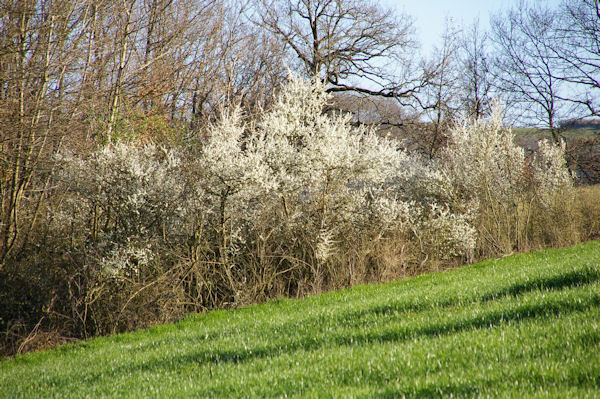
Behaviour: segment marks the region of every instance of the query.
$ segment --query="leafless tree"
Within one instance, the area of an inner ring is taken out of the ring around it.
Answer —
[[[283,63],[279,59],[281,52],[267,35],[245,19],[244,8],[232,0],[0,0],[0,264],[24,245],[45,206],[54,155],[61,146],[82,153],[102,142],[128,136],[156,140],[155,131],[162,129],[177,134],[188,133],[210,118],[223,103],[237,103],[259,108],[283,74]]]
[[[557,77],[568,84],[573,94],[566,98],[576,104],[584,106],[591,116],[600,116],[600,5],[597,0],[564,0],[559,7],[557,17],[558,22],[555,27],[553,44],[554,56],[562,62],[563,68],[557,73]]]
[[[49,176],[48,154],[53,152],[61,145],[65,127],[73,116],[68,105],[75,98],[73,80],[79,72],[73,65],[77,62],[76,56],[85,36],[81,27],[89,22],[90,4],[86,2],[18,0],[20,1],[0,1],[0,110],[0,217],[0,268],[6,258],[26,240],[40,214],[42,201],[45,195]],[[21,212],[25,206],[28,212]]]
[[[431,135],[426,153],[432,159],[442,141],[442,136],[447,129],[457,118],[460,107],[460,85],[459,54],[460,32],[453,24],[452,20],[447,18],[440,46],[435,46],[429,68],[431,77],[425,90],[427,97],[422,103],[428,104],[424,109],[431,123]]]
[[[376,2],[365,0],[256,0],[252,17],[255,22],[281,41],[290,54],[289,66],[308,76],[316,76],[330,84],[329,92],[351,91],[371,95],[390,97],[409,102],[426,84],[414,61],[415,44],[412,21],[407,15],[396,16],[392,10],[386,10]]]
[[[519,6],[493,18],[492,23],[492,39],[495,45],[496,57],[494,61],[494,84],[502,94],[508,105],[524,121],[533,121],[551,131],[554,141],[559,142],[558,123],[568,112],[563,90],[565,81],[556,78],[562,67],[560,61],[555,55],[555,50],[551,44],[558,19],[557,11],[547,7],[522,1]]]
[[[479,24],[479,20],[475,20],[472,25],[463,32],[460,39],[460,46],[459,50],[460,56],[461,81],[462,97],[462,105],[466,117],[476,119],[489,115],[491,104],[491,91],[492,91],[489,60],[489,37],[487,32],[482,31]]]
[[[281,48],[266,32],[247,19],[248,6],[244,4],[237,4],[233,3],[224,15],[220,47],[222,51],[219,58],[217,77],[221,85],[223,96],[221,100],[229,105],[235,104],[242,105],[248,112],[255,108],[259,108],[267,102],[275,89],[283,82],[286,74]]]

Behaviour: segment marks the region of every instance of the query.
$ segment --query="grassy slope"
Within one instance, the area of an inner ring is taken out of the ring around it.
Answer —
[[[232,311],[217,311],[190,317],[176,324],[62,347],[52,351],[29,354],[0,362],[0,397],[93,397],[108,396],[141,397],[221,396],[225,397],[297,395],[319,397],[477,396],[600,397],[600,241],[564,250],[552,250],[510,257],[433,275],[426,275],[385,285],[365,286],[297,301],[285,300]]]

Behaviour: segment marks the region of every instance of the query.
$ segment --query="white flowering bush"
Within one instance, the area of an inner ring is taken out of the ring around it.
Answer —
[[[547,140],[538,141],[538,150],[534,157],[533,166],[533,179],[539,199],[544,205],[548,205],[554,195],[558,192],[570,189],[573,185],[573,179],[568,169],[565,157],[565,145],[563,141],[560,145],[554,144]]]
[[[57,240],[62,239],[59,249],[77,267],[65,266],[69,271],[68,286],[70,315],[86,333],[103,333],[122,328],[133,321],[178,311],[176,306],[169,308],[156,308],[160,298],[176,297],[177,290],[157,289],[157,278],[167,285],[168,268],[173,265],[170,258],[177,258],[194,226],[191,221],[195,215],[189,187],[182,169],[184,159],[179,151],[150,144],[137,145],[119,142],[105,146],[86,157],[65,153],[57,155],[56,160],[60,166],[55,178],[62,201],[50,210],[50,228]]]
[[[554,245],[561,246],[573,244],[581,239],[582,226],[580,225],[582,217],[577,208],[575,191],[573,185],[573,178],[567,166],[565,155],[565,143],[555,144],[548,141],[539,141],[538,148],[532,163],[532,183],[534,188],[536,208],[534,214],[536,225],[535,232],[536,240],[540,242],[540,246]]]
[[[153,291],[145,287],[169,286],[168,294],[183,293],[185,306],[196,309],[244,302],[281,295],[302,294],[368,280],[379,280],[400,270],[409,274],[412,267],[424,270],[437,263],[471,258],[478,233],[473,227],[473,206],[457,200],[457,186],[446,169],[398,149],[395,142],[379,137],[371,128],[351,126],[349,115],[324,113],[330,98],[322,84],[291,78],[268,110],[256,120],[246,120],[239,109],[230,108],[208,132],[193,157],[175,149],[148,144],[117,143],[104,146],[86,158],[63,154],[58,179],[68,194],[60,206],[53,209],[54,223],[71,235],[70,253],[78,253],[90,282],[80,295],[101,295],[93,302],[122,313],[134,302],[151,309],[140,293],[167,296],[167,291]]]
[[[77,245],[87,247],[86,255],[89,262],[98,264],[101,270],[105,270],[107,276],[120,276],[132,270],[131,264],[148,266],[153,256],[152,252],[179,245],[187,236],[192,228],[189,221],[193,214],[185,180],[182,171],[182,158],[178,151],[150,144],[136,145],[119,142],[105,146],[86,158],[78,157],[68,154],[61,154],[57,159],[62,165],[57,178],[69,195],[61,206],[54,210],[54,224],[73,226],[73,242]]]
[[[150,265],[155,255],[149,247],[142,248],[138,248],[128,245],[122,245],[113,250],[105,257],[103,257],[100,264],[102,268],[101,271],[104,276],[109,276],[115,278],[122,278],[122,277],[135,279]]]
[[[548,204],[550,199],[562,194],[563,189],[571,187],[572,182],[564,157],[564,147],[546,142],[541,142],[532,162],[526,157],[524,149],[516,145],[511,128],[503,125],[501,108],[497,105],[489,120],[478,119],[455,127],[449,133],[449,146],[442,154],[441,165],[446,175],[450,176],[456,204],[462,204],[471,210],[465,213],[473,215],[472,224],[477,231],[479,255],[489,255],[527,249],[535,245],[536,230],[547,228],[536,222],[535,216],[539,216],[538,210]]]
[[[76,196],[80,208],[89,208],[95,219],[94,223],[99,231],[94,231],[94,235],[102,234],[113,242],[128,242],[134,237],[141,237],[145,239],[166,234],[177,234],[184,223],[186,207],[184,195],[184,182],[181,176],[181,157],[175,150],[158,147],[152,144],[140,145],[130,145],[123,142],[105,146],[87,158],[81,158],[63,154],[60,159],[64,166],[60,178]]]
[[[532,160],[514,142],[511,130],[502,125],[500,111],[488,121],[478,120],[455,127],[448,135],[448,146],[437,160],[426,160],[397,148],[397,143],[380,137],[367,127],[352,127],[349,115],[324,112],[330,99],[323,84],[291,78],[268,110],[254,120],[247,120],[239,109],[230,108],[194,148],[172,148],[151,144],[119,142],[103,146],[89,154],[58,154],[48,209],[35,210],[44,227],[8,274],[18,283],[8,295],[21,298],[10,312],[17,314],[26,308],[35,325],[41,317],[51,322],[65,336],[83,337],[126,330],[176,319],[186,312],[235,305],[288,295],[297,295],[359,283],[390,279],[448,266],[466,260],[545,245],[564,245],[577,240],[571,178],[564,162],[564,147],[542,142]]]
[[[204,308],[277,296],[317,291],[390,275],[387,264],[408,274],[413,267],[420,271],[440,264],[523,248],[535,238],[536,204],[549,204],[557,191],[571,184],[561,148],[545,143],[530,165],[523,150],[514,143],[512,132],[502,124],[501,112],[496,112],[489,121],[478,120],[458,126],[449,133],[449,145],[438,160],[430,161],[398,149],[395,142],[378,136],[373,129],[352,126],[349,115],[324,112],[330,100],[323,83],[291,78],[268,110],[255,120],[247,120],[236,107],[223,112],[221,120],[210,128],[193,158],[179,150],[156,146],[119,143],[108,145],[86,158],[63,155],[60,177],[69,193],[62,206],[53,210],[56,224],[70,227],[83,254],[82,263],[95,265],[96,275],[108,280],[142,282],[158,270],[185,270],[180,280],[188,302]]]
[[[519,195],[525,187],[524,175],[525,159],[524,149],[518,146],[514,141],[514,136],[510,128],[503,125],[501,109],[496,107],[489,121],[482,119],[475,120],[455,127],[450,131],[450,144],[443,155],[444,166],[452,179],[454,187],[463,198],[476,198],[480,200],[489,201],[513,202]]]
[[[233,301],[238,297],[246,284],[259,274],[262,279],[267,268],[275,275],[285,275],[314,289],[346,280],[345,257],[358,241],[368,241],[372,244],[400,230],[414,237],[427,233],[428,229],[441,240],[426,240],[417,245],[419,257],[451,258],[465,256],[473,250],[474,235],[468,224],[468,217],[456,214],[445,202],[451,194],[452,187],[446,176],[417,158],[397,149],[394,142],[378,137],[372,129],[351,127],[349,115],[324,113],[330,97],[321,83],[291,78],[270,109],[255,123],[244,123],[238,110],[231,111],[211,130],[197,162],[199,174],[198,197],[202,206],[202,237],[203,259],[213,262],[216,258]]]

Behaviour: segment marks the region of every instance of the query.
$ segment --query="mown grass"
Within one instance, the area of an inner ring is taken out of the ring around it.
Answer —
[[[290,396],[321,397],[568,397],[600,397],[600,241],[561,250],[550,250],[508,257],[441,273],[426,275],[383,285],[364,286],[300,300],[283,300],[231,311],[216,311],[189,317],[178,323],[122,335],[101,338],[5,360],[0,363],[0,397],[257,397]]]

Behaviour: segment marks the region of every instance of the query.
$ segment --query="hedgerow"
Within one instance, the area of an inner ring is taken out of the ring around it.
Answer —
[[[438,159],[429,160],[400,149],[395,141],[380,137],[373,128],[352,126],[350,114],[324,112],[331,99],[322,83],[291,78],[269,109],[255,120],[247,120],[239,108],[223,109],[222,116],[194,146],[167,147],[135,139],[106,144],[88,155],[61,153],[56,156],[58,168],[53,178],[55,199],[44,214],[45,226],[32,250],[3,270],[4,302],[10,302],[11,287],[21,286],[38,293],[24,300],[29,313],[9,304],[1,318],[7,336],[17,337],[31,325],[68,336],[80,337],[121,331],[177,318],[186,312],[243,304],[283,296],[300,296],[359,283],[386,280],[462,263],[479,257],[576,240],[576,227],[567,235],[547,219],[565,212],[565,198],[573,186],[564,159],[564,148],[544,143],[531,163],[514,141],[510,130],[502,125],[500,112],[488,120],[467,121],[449,131],[448,146]]]

